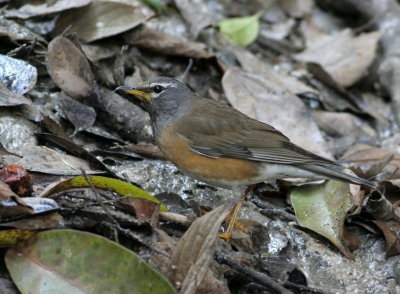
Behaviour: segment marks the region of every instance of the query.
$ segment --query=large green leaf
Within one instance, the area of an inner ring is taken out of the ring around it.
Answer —
[[[122,196],[130,195],[134,198],[140,198],[149,200],[159,204],[159,200],[149,194],[143,190],[135,186],[117,179],[110,178],[99,176],[88,176],[88,178],[91,182],[95,188],[106,190],[110,190],[115,192]],[[47,197],[52,194],[59,193],[66,190],[80,188],[89,188],[89,185],[84,176],[78,176],[73,178],[66,181],[62,182],[48,190],[43,193],[40,197]],[[161,204],[160,211],[167,211],[167,208]]]
[[[300,225],[316,232],[330,240],[346,257],[353,259],[353,257],[345,243],[343,234],[345,217],[347,212],[353,205],[353,198],[350,192],[350,188],[349,184],[336,181],[326,181],[325,183],[316,185],[306,185],[295,188],[290,195],[292,204],[295,210],[297,220]]]
[[[241,46],[247,46],[256,40],[259,32],[259,19],[261,12],[252,16],[244,17],[239,17],[229,18],[222,21],[218,25],[221,32],[228,40]]]
[[[142,294],[151,293],[175,293],[174,289],[166,279],[144,262],[139,256],[122,246],[103,237],[90,233],[72,230],[52,230],[38,233],[32,242],[8,250],[5,259],[7,267],[15,284],[23,294],[46,293],[70,294],[77,293],[94,293],[98,294],[105,293],[138,293]]]

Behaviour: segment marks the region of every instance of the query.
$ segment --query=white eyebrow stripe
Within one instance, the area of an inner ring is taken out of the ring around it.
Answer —
[[[177,86],[173,83],[167,82],[163,82],[165,83],[154,83],[150,84],[150,87],[154,87],[155,85],[159,85],[165,87],[170,87],[177,88]]]

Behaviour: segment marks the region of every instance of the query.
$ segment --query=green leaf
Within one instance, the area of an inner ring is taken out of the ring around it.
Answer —
[[[161,203],[157,199],[141,189],[135,186],[117,179],[99,176],[87,176],[95,188],[106,190],[110,190],[115,192],[122,196],[130,195],[134,198],[139,198],[146,199],[152,201],[156,203]],[[86,180],[84,176],[78,176],[69,180],[62,182],[48,190],[43,193],[40,197],[47,197],[53,194],[62,192],[66,190],[80,188],[88,188],[90,187]],[[162,211],[167,211],[167,208],[161,204],[160,209]]]
[[[171,294],[176,292],[170,283],[162,276],[148,265],[136,254],[124,247],[103,237],[90,233],[72,230],[52,230],[38,233],[32,242],[8,250],[5,257],[6,264],[13,280],[22,293],[57,293],[61,294],[82,293],[144,293],[160,293]]]
[[[247,46],[256,40],[259,32],[259,18],[261,15],[261,13],[254,14],[256,15],[245,17],[239,17],[229,18],[222,21],[218,25],[221,32],[229,41],[237,44],[241,46]]]
[[[161,5],[160,1],[156,0],[143,0],[143,2],[151,6],[157,13],[161,13],[162,11],[162,3]]]
[[[37,232],[31,230],[19,229],[11,229],[9,230],[1,230],[0,233],[0,248],[7,247],[11,247],[15,246],[24,241],[28,240],[37,234]]]
[[[345,243],[343,234],[345,217],[347,212],[353,205],[353,198],[350,192],[350,188],[349,184],[336,181],[326,181],[325,183],[316,185],[306,185],[295,188],[290,195],[292,204],[295,210],[297,220],[300,225],[320,234],[328,239],[348,258],[353,259],[353,257]]]

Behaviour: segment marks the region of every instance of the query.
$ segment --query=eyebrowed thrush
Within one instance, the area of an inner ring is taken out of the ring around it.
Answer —
[[[183,83],[175,79],[167,77],[155,77],[133,88],[124,86],[116,88],[116,93],[132,101],[149,113],[156,143],[167,159],[179,168],[184,174],[211,185],[237,190],[244,186],[248,186],[268,180],[286,178],[327,178],[350,183],[360,184],[376,190],[376,183],[341,172],[342,168],[339,164],[308,151],[290,142],[289,138],[271,126],[251,118],[231,107],[197,95],[193,92]],[[237,204],[233,218],[237,215],[240,205]],[[231,223],[227,232],[228,236],[233,227]],[[241,199],[240,204],[244,202],[245,196]],[[246,197],[250,189],[246,189]]]

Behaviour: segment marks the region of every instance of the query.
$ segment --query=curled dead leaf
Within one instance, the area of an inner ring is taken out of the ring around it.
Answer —
[[[92,89],[94,78],[93,74],[86,56],[77,48],[73,42],[62,36],[60,36],[53,39],[49,44],[48,49],[46,66],[50,75],[55,82],[65,93],[74,98],[84,98],[88,96]]]
[[[222,205],[198,219],[194,222],[180,240],[171,258],[168,277],[172,284],[179,288],[182,293],[195,293],[197,288],[199,287],[209,269],[209,265],[213,257],[218,231],[222,222],[232,209],[234,205],[233,201],[226,204]]]

